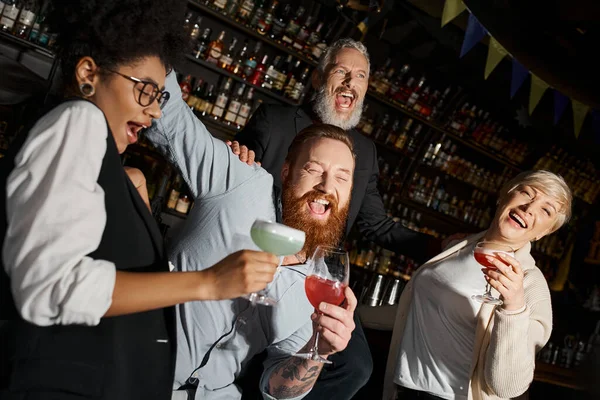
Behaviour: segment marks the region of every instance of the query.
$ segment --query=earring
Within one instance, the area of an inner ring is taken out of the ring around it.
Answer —
[[[95,89],[93,85],[89,83],[81,83],[79,87],[81,94],[85,97],[89,97],[94,95],[95,93]]]

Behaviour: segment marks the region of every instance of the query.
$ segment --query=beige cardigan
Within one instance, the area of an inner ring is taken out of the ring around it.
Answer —
[[[524,272],[525,311],[517,314],[505,314],[502,309],[488,304],[483,304],[479,312],[471,368],[471,379],[469,391],[469,399],[478,400],[490,400],[518,398],[526,393],[533,379],[535,364],[535,355],[548,341],[552,328],[552,313],[550,293],[544,276],[535,265],[535,261],[530,254],[531,245],[529,243],[515,253],[515,258],[519,261]],[[393,400],[396,389],[394,382],[399,350],[407,314],[411,307],[412,295],[412,278],[402,293],[397,309],[385,376],[383,400]],[[444,259],[484,236],[484,232],[469,237],[438,255],[419,268],[415,276],[434,262]],[[494,290],[496,296],[500,295]]]

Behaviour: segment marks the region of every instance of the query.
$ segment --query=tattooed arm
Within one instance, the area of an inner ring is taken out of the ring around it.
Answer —
[[[322,363],[291,356],[287,359],[280,362],[272,373],[268,382],[268,393],[272,396],[278,399],[285,399],[294,398],[306,394],[312,388],[318,377],[324,364]],[[307,345],[299,352],[304,352],[309,351],[312,346]]]
[[[357,301],[351,289],[345,288],[346,303],[342,307],[321,302],[318,316],[315,310],[311,318],[313,323],[309,330],[320,333],[319,346],[319,354],[325,358],[330,355],[345,349],[355,327],[353,316]],[[266,398],[285,399],[295,399],[303,397],[312,389],[324,364],[313,361],[289,356],[273,365],[270,371],[266,371],[268,378],[266,386]],[[300,352],[305,352],[311,349],[315,339],[313,334]]]

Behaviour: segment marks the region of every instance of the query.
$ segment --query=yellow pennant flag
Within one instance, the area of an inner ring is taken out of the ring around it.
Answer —
[[[541,99],[545,91],[548,89],[549,85],[535,75],[533,73],[531,76],[531,88],[529,102],[529,114],[531,115],[534,110]]]
[[[466,5],[460,0],[446,0],[444,6],[443,12],[441,20],[441,26],[443,27],[455,18],[460,14],[466,9]]]
[[[574,126],[574,132],[577,139],[581,129],[585,120],[585,118],[589,110],[589,106],[572,99],[573,114]]]
[[[502,47],[498,41],[492,37],[490,37],[487,59],[484,74],[484,78],[487,79],[491,73],[505,56],[509,53]]]

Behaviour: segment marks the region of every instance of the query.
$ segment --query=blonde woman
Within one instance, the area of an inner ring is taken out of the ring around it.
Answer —
[[[572,197],[570,190],[561,177],[546,171],[531,171],[521,173],[502,188],[495,216],[488,230],[471,236],[452,246],[423,265],[412,278],[402,294],[396,314],[385,379],[384,400],[392,399],[396,396],[401,399],[506,399],[519,397],[527,391],[533,379],[536,352],[542,348],[550,337],[552,326],[552,313],[550,293],[544,277],[530,253],[531,243],[559,229],[570,218]],[[503,254],[500,258],[488,257],[488,261],[498,268],[482,268],[473,257],[476,244],[483,240],[509,246],[514,250],[514,257]],[[486,283],[491,285],[493,294],[503,301],[502,305],[482,304],[471,298],[473,294],[482,293]]]

